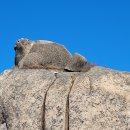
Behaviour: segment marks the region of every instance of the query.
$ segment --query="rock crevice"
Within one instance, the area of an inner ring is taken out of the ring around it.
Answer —
[[[45,106],[47,94],[50,88],[55,82],[57,78],[57,73],[54,73],[54,78],[55,76],[54,82],[53,80],[52,84],[50,84],[45,94],[43,105],[42,110],[43,108],[42,119],[42,123],[41,121],[42,125],[43,130],[45,130],[46,126],[45,125]]]
[[[74,84],[76,77],[74,74],[72,77],[71,75],[71,86],[67,97],[66,110],[65,114],[66,114],[65,126],[65,130],[69,130],[69,98],[71,91],[72,88]]]

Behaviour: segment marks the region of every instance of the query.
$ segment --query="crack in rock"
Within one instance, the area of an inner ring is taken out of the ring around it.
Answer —
[[[6,115],[4,111],[2,111],[3,122],[2,123],[4,126],[6,130],[8,130],[8,126],[7,119],[8,116]]]
[[[7,120],[8,116],[5,110],[5,108],[3,102],[4,101],[0,101],[0,130],[8,130],[8,124]],[[0,98],[2,99],[1,96]]]
[[[93,87],[92,85],[92,81],[90,77],[88,75],[90,86],[89,96],[90,95],[91,95]]]
[[[71,76],[71,81],[72,79],[71,84],[70,90],[68,94],[66,106],[66,110],[65,115],[66,113],[65,118],[66,118],[65,121],[65,130],[69,130],[69,98],[71,90],[74,84],[74,82],[76,78],[75,76]]]
[[[51,86],[53,86],[53,85],[55,82],[57,78],[57,73],[54,73],[55,80],[54,78],[54,80],[48,88],[45,94],[44,100],[43,103],[42,112],[43,110],[42,114],[43,112],[42,117],[42,129],[45,130],[45,106],[47,94]]]

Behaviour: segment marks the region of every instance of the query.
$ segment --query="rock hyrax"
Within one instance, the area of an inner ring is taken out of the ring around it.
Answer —
[[[17,68],[36,68],[53,69],[61,69],[63,70],[72,57],[70,53],[66,50],[64,46],[58,44],[50,41],[41,40],[33,41],[30,40],[25,38],[21,38],[21,39],[16,41],[15,48],[16,55],[15,58],[15,65],[19,67]]]
[[[28,39],[24,38],[20,38],[22,39],[17,40],[15,46],[15,66],[19,67],[17,68],[34,69],[32,68],[39,69],[41,68],[46,69],[53,69],[69,71],[76,72],[84,71],[88,71],[92,66],[88,63],[87,62],[85,58],[80,55],[76,53],[72,58],[72,55],[70,53],[64,46],[51,41],[40,40],[32,41]]]

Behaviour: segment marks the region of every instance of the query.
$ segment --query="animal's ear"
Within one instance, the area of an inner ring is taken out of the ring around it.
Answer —
[[[30,40],[27,38],[21,38],[21,40],[28,41]]]
[[[26,45],[30,44],[30,40],[26,38],[21,38],[21,43],[25,45]]]

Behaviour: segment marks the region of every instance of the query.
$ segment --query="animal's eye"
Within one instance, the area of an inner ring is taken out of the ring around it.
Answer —
[[[21,41],[18,40],[17,42],[19,43]]]

